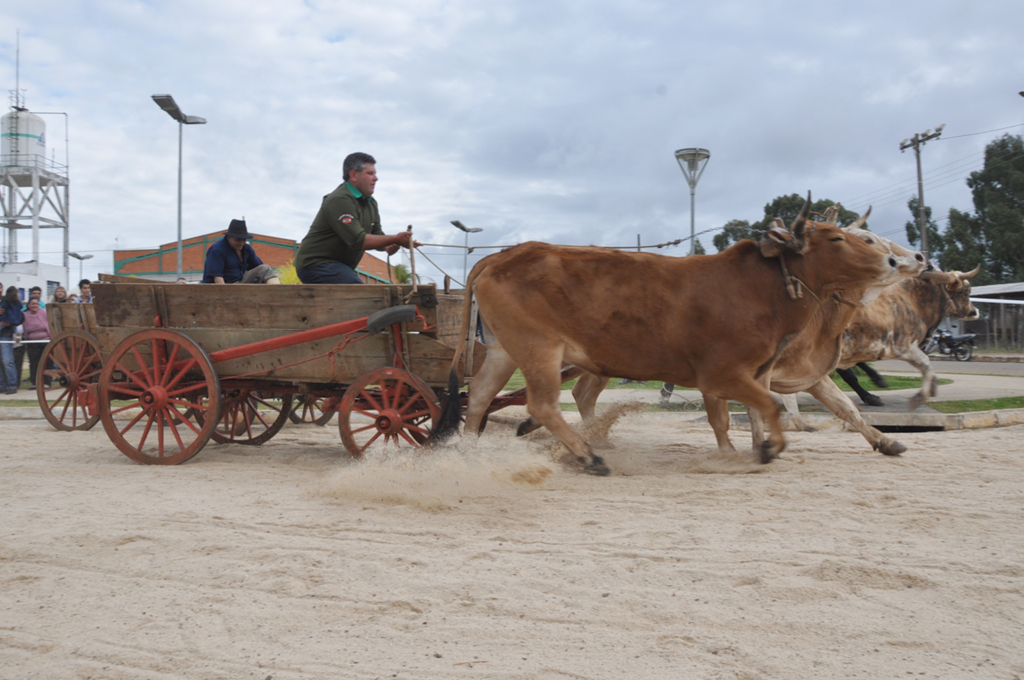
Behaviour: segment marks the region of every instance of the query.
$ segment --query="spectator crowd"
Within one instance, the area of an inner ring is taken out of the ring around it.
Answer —
[[[39,370],[47,371],[46,367],[40,368],[40,361],[46,346],[50,339],[49,322],[42,290],[38,285],[30,288],[27,301],[22,301],[18,287],[12,286],[5,289],[0,283],[0,380],[0,393],[13,395],[23,386],[24,360],[27,353],[29,365],[25,389],[35,389],[37,375]],[[69,295],[64,286],[58,286],[48,303],[92,302],[91,282],[84,278],[79,284],[79,295]],[[44,383],[48,388],[51,382],[44,376]]]

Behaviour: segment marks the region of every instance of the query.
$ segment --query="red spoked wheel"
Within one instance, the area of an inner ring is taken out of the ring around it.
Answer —
[[[339,427],[343,443],[354,457],[360,457],[375,443],[380,442],[385,447],[392,442],[398,450],[414,450],[422,448],[440,417],[440,407],[433,389],[419,378],[401,369],[393,368],[380,368],[363,375],[346,390],[339,407]]]
[[[106,432],[117,448],[129,458],[140,463],[172,465],[186,461],[200,451],[210,438],[218,422],[221,396],[218,378],[206,353],[192,340],[180,333],[162,329],[150,329],[133,334],[117,345],[106,362],[99,383],[100,416]],[[194,419],[185,414],[190,410]]]
[[[221,398],[221,412],[217,425],[212,434],[212,438],[219,443],[234,443],[246,445],[260,445],[269,440],[282,429],[292,410],[292,395],[264,395],[248,388],[233,389],[227,388]]]
[[[328,398],[305,394],[297,396],[294,400],[294,407],[289,417],[292,423],[300,425],[306,425],[311,424],[324,427],[333,417],[336,411],[328,406]]]
[[[96,338],[87,332],[76,330],[68,330],[57,335],[44,349],[39,361],[36,379],[37,398],[44,416],[56,429],[66,431],[91,429],[99,420],[100,416],[94,399],[96,395],[95,386],[99,382],[102,365]]]

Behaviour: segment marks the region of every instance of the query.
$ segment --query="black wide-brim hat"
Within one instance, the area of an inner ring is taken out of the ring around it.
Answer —
[[[253,235],[248,232],[247,229],[246,222],[243,220],[232,219],[226,234],[228,237],[241,238],[248,240],[253,238]]]

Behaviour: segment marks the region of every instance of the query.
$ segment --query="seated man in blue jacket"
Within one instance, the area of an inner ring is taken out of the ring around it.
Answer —
[[[281,284],[277,274],[269,265],[263,264],[247,241],[254,237],[247,230],[246,221],[232,219],[224,238],[213,245],[207,250],[202,283],[258,283]]]

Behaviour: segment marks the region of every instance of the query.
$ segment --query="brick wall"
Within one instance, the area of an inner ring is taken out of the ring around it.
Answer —
[[[135,275],[141,277],[174,274],[177,270],[177,241],[149,250],[114,250],[115,274],[127,276]],[[294,259],[299,244],[294,240],[259,234],[254,234],[250,244],[263,262],[273,267],[285,265]],[[225,234],[221,231],[182,240],[182,270],[187,274],[202,275],[207,250]],[[389,280],[387,262],[365,252],[358,268],[375,276]],[[371,277],[362,276],[368,283],[378,282]]]

